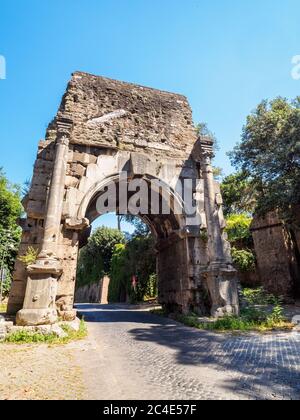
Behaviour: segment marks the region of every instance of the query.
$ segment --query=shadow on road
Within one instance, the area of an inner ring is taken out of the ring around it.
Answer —
[[[235,336],[227,334],[218,334],[186,327],[172,320],[160,317],[145,311],[137,311],[126,305],[76,305],[80,312],[88,322],[113,323],[129,323],[127,333],[137,342],[153,343],[176,351],[176,364],[192,366],[209,366],[218,371],[229,372],[232,377],[223,387],[229,390],[254,399],[300,399],[300,334],[285,333],[264,335],[252,334]],[[133,328],[131,324],[141,324],[142,327]]]

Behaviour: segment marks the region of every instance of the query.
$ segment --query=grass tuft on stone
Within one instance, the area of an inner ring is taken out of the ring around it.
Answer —
[[[7,304],[1,303],[0,304],[0,313],[6,313],[7,308]]]
[[[8,335],[5,340],[5,343],[14,344],[41,344],[60,345],[67,344],[73,341],[83,340],[87,335],[87,328],[84,320],[81,320],[80,325],[79,331],[75,331],[66,324],[61,326],[61,327],[66,334],[66,337],[59,338],[56,334],[53,333],[45,335],[37,332],[19,331]]]

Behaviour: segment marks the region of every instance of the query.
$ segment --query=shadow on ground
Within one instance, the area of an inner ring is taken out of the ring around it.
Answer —
[[[217,334],[212,332],[202,331],[186,327],[174,321],[160,317],[144,311],[136,311],[125,305],[77,305],[78,309],[88,322],[141,324],[146,326],[134,328],[129,324],[127,333],[137,342],[154,343],[165,348],[169,348],[176,351],[176,363],[179,367],[183,365],[192,366],[204,366],[211,367],[217,371],[229,372],[229,379],[223,387],[248,397],[256,399],[300,399],[300,333],[277,333],[265,335],[252,334],[235,336],[227,334]]]

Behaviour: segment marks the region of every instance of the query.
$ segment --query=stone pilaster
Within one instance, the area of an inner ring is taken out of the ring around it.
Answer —
[[[226,249],[226,243],[224,239],[220,221],[220,208],[221,204],[218,200],[218,194],[216,190],[212,162],[214,156],[213,147],[214,143],[210,138],[204,137],[199,139],[200,151],[199,158],[200,160],[201,174],[204,180],[204,201],[207,226],[209,260],[209,264],[205,273],[204,273],[212,302],[211,314],[215,317],[223,316],[225,314],[238,314],[239,308],[237,285],[237,272],[232,266],[231,260],[228,257],[228,253]]]
[[[63,119],[57,122],[58,132],[57,130],[56,151],[52,179],[47,201],[47,210],[44,222],[44,231],[41,249],[36,262],[27,268],[28,276],[25,298],[23,308],[17,315],[17,321],[18,325],[33,325],[52,324],[56,322],[57,318],[57,312],[55,303],[57,291],[57,280],[62,272],[62,267],[61,262],[57,255],[57,244],[60,233],[67,164],[67,160],[69,145],[69,139],[72,128],[72,121]]]

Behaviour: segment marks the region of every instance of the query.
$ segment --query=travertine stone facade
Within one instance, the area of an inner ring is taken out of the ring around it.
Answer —
[[[143,179],[150,183],[154,178],[163,181],[167,192],[171,196],[172,210],[170,215],[139,214],[150,226],[157,240],[157,262],[159,281],[159,298],[163,305],[186,312],[191,309],[200,312],[210,309],[213,315],[221,315],[227,312],[236,313],[238,309],[236,274],[231,265],[230,250],[223,232],[225,225],[222,210],[222,199],[218,184],[214,181],[211,167],[212,145],[208,139],[198,139],[192,120],[192,114],[186,97],[81,73],[75,73],[70,82],[57,115],[48,128],[45,140],[40,142],[30,193],[24,202],[27,212],[27,218],[23,223],[23,234],[20,255],[24,254],[30,245],[39,248],[38,262],[26,268],[18,261],[9,302],[9,313],[17,313],[17,321],[22,326],[54,323],[58,314],[68,321],[76,316],[73,307],[78,251],[85,243],[90,233],[90,225],[99,215],[96,210],[96,200],[113,181],[121,188],[119,173],[126,171],[128,179]],[[182,214],[176,214],[175,207],[184,205],[178,199],[174,189],[178,180],[191,179],[197,214],[193,220]]]

